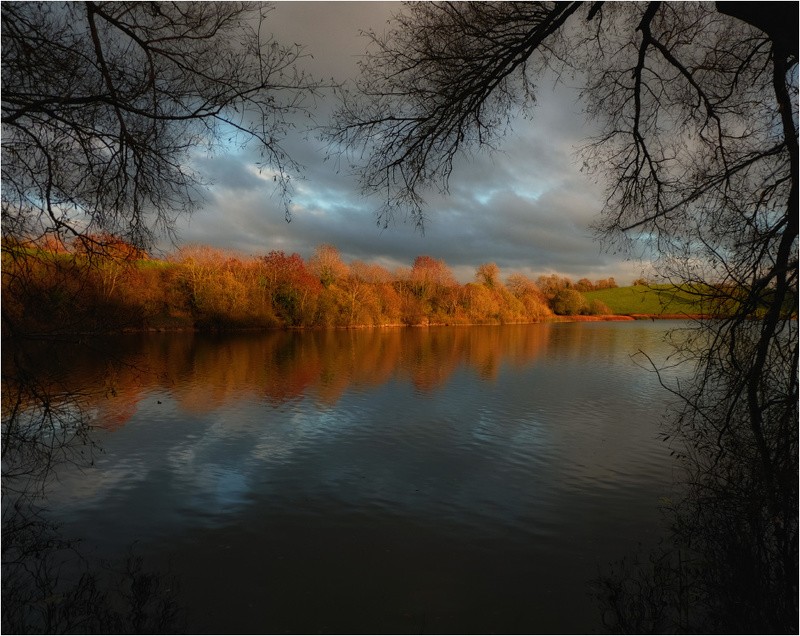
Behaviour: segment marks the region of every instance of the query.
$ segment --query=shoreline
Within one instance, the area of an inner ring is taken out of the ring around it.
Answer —
[[[618,322],[670,320],[710,320],[712,316],[700,314],[612,314],[596,316],[590,315],[554,316],[545,320],[525,322],[457,323],[430,323],[332,326],[263,326],[208,328],[192,326],[135,328],[129,327],[104,331],[73,331],[20,334],[15,334],[19,339],[40,340],[74,337],[167,333],[206,333],[210,334],[231,333],[264,333],[274,331],[331,331],[377,329],[459,327],[469,327],[593,322]]]
[[[705,314],[621,314],[617,315],[593,316],[556,316],[556,322],[588,322],[611,321],[638,321],[649,320],[653,321],[660,320],[711,320],[715,317]]]

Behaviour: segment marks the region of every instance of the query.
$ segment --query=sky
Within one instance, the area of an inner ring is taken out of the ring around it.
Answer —
[[[628,284],[644,272],[647,264],[605,251],[588,226],[597,219],[604,202],[604,185],[581,172],[577,152],[590,133],[574,88],[554,85],[545,78],[538,84],[537,105],[528,119],[518,117],[495,153],[478,152],[457,162],[447,196],[433,191],[427,199],[427,218],[424,234],[410,221],[399,217],[386,229],[376,222],[380,199],[363,196],[347,162],[327,160],[328,147],[305,129],[297,129],[282,144],[304,168],[291,202],[291,223],[285,222],[283,205],[269,173],[258,173],[255,149],[235,149],[199,159],[197,168],[211,185],[201,208],[178,225],[179,244],[200,243],[256,256],[279,249],[308,258],[321,243],[335,244],[346,263],[356,260],[378,263],[390,269],[410,266],[419,254],[444,260],[462,283],[472,280],[478,264],[496,262],[504,277],[516,272],[534,277],[551,273],[594,280],[614,276],[619,284]],[[301,65],[316,78],[347,82],[357,77],[357,60],[366,53],[367,41],[359,32],[372,28],[380,31],[400,4],[387,2],[277,2],[269,17],[270,28],[278,42],[302,44],[307,55]],[[324,94],[311,109],[314,121],[324,125],[334,105],[332,94]]]

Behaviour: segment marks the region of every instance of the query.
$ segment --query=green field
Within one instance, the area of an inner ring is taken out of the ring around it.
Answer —
[[[588,301],[599,300],[606,304],[617,315],[646,314],[658,315],[667,314],[689,314],[694,315],[704,313],[701,299],[677,287],[669,285],[656,285],[646,286],[637,286],[613,288],[587,292],[583,294]]]

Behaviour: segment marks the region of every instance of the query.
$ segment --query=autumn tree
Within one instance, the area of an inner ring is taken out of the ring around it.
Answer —
[[[289,325],[310,324],[313,320],[313,314],[316,308],[316,297],[322,288],[319,278],[311,272],[299,254],[286,255],[283,251],[272,250],[265,256],[261,257],[259,271],[266,300],[274,307],[277,314]]]
[[[455,306],[455,296],[452,292],[456,284],[455,278],[446,263],[442,260],[433,258],[427,255],[421,255],[416,258],[413,264],[410,277],[411,289],[421,304],[423,312],[436,319],[436,314],[439,314],[438,319],[442,318],[441,314],[449,309],[453,310]]]
[[[595,289],[595,284],[590,281],[589,279],[585,278],[581,278],[575,283],[574,287],[577,291],[582,292],[591,291]]]
[[[500,321],[501,308],[498,297],[491,292],[493,291],[481,283],[468,283],[465,287],[463,295],[463,301],[469,321],[473,323],[492,323]]]
[[[549,303],[554,313],[558,315],[577,315],[587,313],[588,305],[582,294],[575,289],[564,288],[555,292]]]
[[[703,336],[689,339],[681,351],[696,365],[694,382],[679,389],[687,407],[675,420],[692,480],[690,501],[705,503],[681,512],[686,528],[706,529],[692,544],[708,565],[695,578],[710,605],[699,612],[717,629],[797,630],[798,380],[797,318],[798,154],[797,107],[798,3],[447,2],[406,4],[383,32],[369,34],[372,46],[354,90],[345,93],[330,132],[331,142],[357,158],[362,186],[385,197],[378,216],[386,223],[398,210],[424,224],[426,192],[435,187],[446,191],[458,155],[480,148],[496,148],[517,112],[531,113],[539,78],[570,76],[583,82],[582,100],[599,133],[585,147],[584,162],[608,183],[606,200],[595,225],[602,239],[632,253],[650,253],[657,274],[727,310],[720,320],[699,325]],[[729,603],[710,589],[737,580],[751,580],[756,572],[758,595],[731,583]],[[739,564],[725,559],[735,530],[744,545],[755,546]]]
[[[342,260],[339,251],[335,246],[328,244],[323,244],[316,247],[314,253],[309,262],[309,266],[312,272],[316,275],[320,282],[326,289],[337,281],[346,277],[348,272],[348,267]]]
[[[602,289],[606,289],[617,288],[618,286],[614,277],[608,277],[610,278],[597,280],[594,284],[594,288],[599,290]]]
[[[379,266],[356,260],[349,263],[349,274],[343,282],[343,287],[348,303],[348,325],[380,325],[382,320],[381,303],[380,298],[383,284],[387,279],[388,272]]]
[[[146,251],[118,237],[105,233],[98,234],[84,233],[72,240],[73,252],[83,257],[79,263],[84,266],[84,276],[96,277],[100,279],[102,288],[102,296],[108,301],[121,283],[130,277],[137,261],[146,259],[148,255]],[[53,240],[57,240],[57,235],[46,235]]]
[[[455,280],[449,268],[443,260],[435,259],[427,255],[422,255],[415,258],[412,268],[410,279],[414,287],[415,293],[421,298],[426,299],[441,287],[455,284]]]
[[[541,321],[553,315],[548,306],[546,298],[543,296],[535,282],[523,274],[516,273],[509,276],[506,282],[506,286],[510,293],[522,303],[525,308],[527,319],[535,321]]]
[[[53,254],[64,254],[70,251],[69,247],[62,238],[54,235],[45,235],[38,241],[34,242],[35,249],[39,249],[45,252]],[[9,241],[16,242],[14,238],[9,238]]]
[[[574,286],[572,281],[569,277],[560,276],[556,274],[552,274],[550,275],[542,275],[537,278],[536,283],[537,287],[546,298],[551,298],[559,291],[565,289],[572,289]]]
[[[475,277],[476,281],[491,289],[493,289],[502,284],[499,278],[500,271],[498,266],[494,263],[485,263],[477,266]]]

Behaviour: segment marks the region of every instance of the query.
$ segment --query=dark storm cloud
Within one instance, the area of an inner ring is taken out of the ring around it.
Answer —
[[[376,225],[377,199],[363,196],[345,161],[324,160],[328,150],[313,131],[300,126],[283,141],[283,148],[304,167],[303,178],[295,181],[291,223],[287,223],[269,171],[259,174],[254,166],[258,158],[253,150],[198,161],[197,167],[213,184],[204,207],[181,230],[182,241],[205,243],[258,255],[275,248],[309,257],[315,246],[324,242],[336,245],[346,260],[358,259],[379,262],[387,267],[409,266],[417,255],[426,254],[446,261],[461,280],[470,280],[477,264],[493,261],[499,265],[504,276],[518,270],[529,275],[556,272],[576,277],[604,278],[613,274],[624,282],[640,273],[642,266],[602,252],[589,227],[602,209],[603,189],[579,172],[576,151],[589,133],[573,90],[562,87],[552,91],[553,82],[541,81],[537,104],[528,120],[519,117],[494,154],[481,151],[457,161],[447,196],[434,191],[428,194],[428,221],[423,235],[401,217],[384,230]],[[357,34],[368,27],[381,31],[390,13],[401,8],[393,3],[278,3],[270,18],[277,40],[304,44],[310,57],[303,62],[316,77],[345,81],[354,76],[367,42]],[[325,124],[334,104],[329,93],[319,99],[312,114],[316,124]]]

